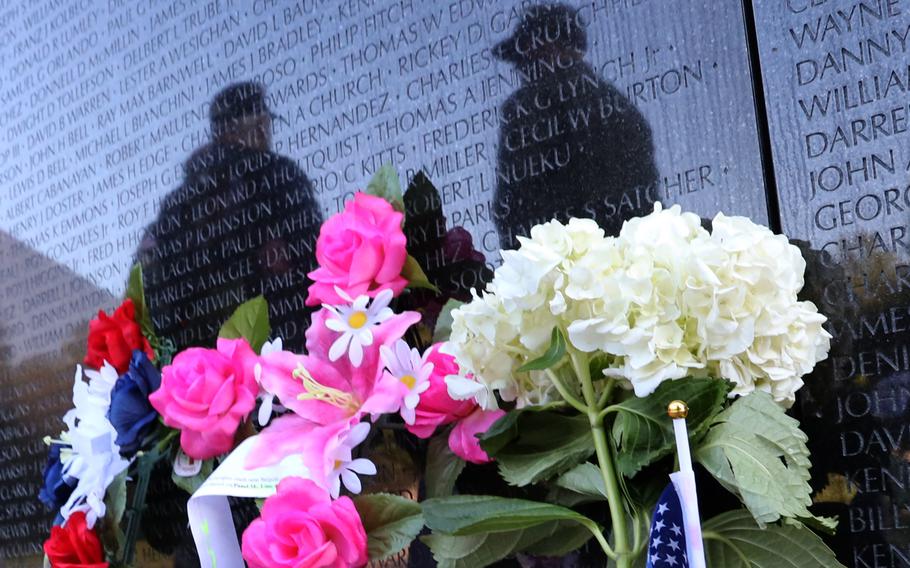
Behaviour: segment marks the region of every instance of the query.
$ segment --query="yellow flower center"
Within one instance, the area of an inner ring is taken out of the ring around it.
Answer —
[[[342,464],[343,463],[341,460],[337,460],[337,458],[334,462],[334,467],[333,469],[337,470]]]
[[[406,375],[402,377],[401,376],[400,381],[404,384],[410,389],[413,389],[416,383],[416,378],[411,375]]]
[[[306,368],[299,364],[293,373],[293,377],[302,381],[304,391],[297,396],[297,400],[315,400],[324,402],[343,409],[354,411],[359,407],[359,403],[354,398],[351,394],[322,384],[315,380]]]
[[[348,319],[348,325],[354,329],[358,329],[364,326],[367,322],[367,317],[366,313],[358,311],[351,314]]]

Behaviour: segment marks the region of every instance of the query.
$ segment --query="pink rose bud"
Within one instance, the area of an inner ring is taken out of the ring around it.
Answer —
[[[251,568],[329,567],[335,568],[358,567],[367,564],[367,536],[361,520],[352,500],[344,496],[332,502],[327,492],[309,480],[298,477],[286,477],[277,485],[277,493],[265,500],[260,517],[251,523],[242,535],[242,556]]]
[[[406,239],[401,226],[404,215],[397,211],[384,199],[358,192],[352,201],[348,202],[343,212],[333,216],[322,225],[316,246],[316,256],[319,267],[307,275],[315,282],[310,286],[306,304],[312,306],[323,304],[340,305],[348,302],[335,291],[336,287],[352,298],[363,295],[374,297],[383,289],[391,289],[396,297],[406,287],[407,281],[401,274],[407,257]]]
[[[240,423],[254,408],[258,387],[253,372],[256,356],[245,339],[218,339],[217,349],[191,348],[179,353],[170,365],[163,367],[161,387],[149,397],[151,404],[162,416],[165,424],[181,430],[180,443],[185,453],[192,458],[207,459],[230,451],[233,446],[234,435]]]
[[[487,463],[493,461],[480,446],[478,435],[483,434],[500,418],[507,413],[501,409],[486,411],[478,408],[468,417],[458,422],[450,433],[448,441],[450,449],[458,456],[466,461],[477,464]]]
[[[470,415],[478,405],[473,399],[465,400],[455,400],[449,396],[445,378],[449,375],[458,375],[459,368],[453,356],[439,351],[441,344],[436,344],[431,347],[431,351],[426,361],[433,364],[433,370],[429,380],[431,386],[420,395],[420,399],[415,411],[415,420],[413,424],[406,424],[406,428],[412,433],[421,438],[429,438],[438,426],[449,424]]]

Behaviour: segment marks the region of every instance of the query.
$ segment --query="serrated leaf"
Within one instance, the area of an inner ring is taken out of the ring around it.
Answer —
[[[254,351],[258,353],[263,345],[268,339],[271,332],[268,310],[268,304],[264,297],[260,295],[239,305],[232,315],[222,326],[217,337],[230,339],[245,338]]]
[[[451,333],[451,328],[453,321],[452,312],[462,306],[464,303],[454,299],[449,299],[443,307],[437,319],[436,327],[434,331],[433,342],[436,343],[448,341]]]
[[[454,454],[449,447],[446,434],[433,436],[428,445],[425,472],[427,498],[451,496],[458,477],[465,467],[465,461]]]
[[[457,495],[448,497],[428,499],[422,503],[423,513],[427,526],[435,532],[457,535],[473,535],[492,532],[496,533],[526,529],[552,521],[569,521],[577,523],[591,530],[599,530],[598,525],[592,520],[570,509],[546,503],[521,499],[513,499],[493,496]]]
[[[212,472],[214,468],[214,459],[206,459],[203,462],[199,473],[191,477],[180,476],[173,472],[171,478],[175,485],[176,485],[191,495],[202,485]]]
[[[555,483],[557,486],[573,492],[579,494],[599,499],[606,499],[607,497],[602,475],[598,467],[590,462],[585,462],[577,466],[560,476]]]
[[[674,400],[685,400],[689,406],[689,415],[686,421],[690,438],[697,438],[704,432],[710,421],[722,408],[728,387],[723,381],[707,378],[686,378],[678,380],[664,382],[648,397],[631,397],[622,402],[611,406],[608,410],[617,414],[612,429],[612,436],[618,450],[617,467],[626,477],[632,477],[644,467],[673,452],[675,447],[675,439],[672,421],[667,415],[667,405]]]
[[[391,163],[387,163],[377,170],[371,178],[367,185],[366,192],[368,194],[380,197],[388,201],[398,212],[404,212],[404,205],[400,181],[396,170]]]
[[[519,552],[524,552],[544,556],[562,556],[581,546],[591,538],[591,532],[577,524],[564,521],[546,522],[531,528],[513,531],[461,536],[441,534],[420,537],[431,549],[439,568],[477,568],[489,565]]]
[[[142,332],[152,345],[156,345],[157,341],[155,332],[150,313],[145,299],[143,275],[141,265],[137,263],[131,268],[126,291],[126,297],[132,300],[135,308],[136,319],[140,326]]]
[[[763,529],[758,526],[748,511],[739,510],[721,514],[703,524],[707,565],[732,568],[845,568],[837,560],[834,554],[817,535],[804,526],[784,525],[769,525]]]
[[[408,282],[407,287],[412,288],[421,288],[430,290],[439,295],[440,290],[430,281],[416,259],[412,256],[408,255],[404,266],[402,270],[401,274]]]
[[[839,523],[839,517],[817,516],[812,516],[810,517],[805,517],[795,521],[800,524],[803,524],[814,531],[832,535],[836,534]],[[791,519],[784,517],[782,522],[786,523],[791,522]]]
[[[808,509],[811,504],[810,469],[809,451],[806,443],[807,437],[799,428],[799,422],[788,415],[767,393],[757,392],[741,398],[715,417],[706,436],[695,449],[694,456],[720,483],[740,498],[760,525],[773,522],[782,517],[812,517]]]
[[[570,469],[588,458],[594,451],[589,420],[581,415],[566,415],[533,407],[511,411],[497,421],[481,438],[480,445],[497,463],[501,476],[512,485],[523,486],[550,478]]]
[[[370,561],[379,561],[394,555],[409,545],[417,537],[424,525],[420,504],[409,499],[389,494],[380,493],[356,496],[353,500],[368,536],[368,552]]]
[[[528,362],[518,368],[518,372],[540,371],[545,370],[553,366],[561,360],[565,355],[567,346],[565,337],[558,327],[554,327],[551,336],[551,343],[546,352],[538,358]]]

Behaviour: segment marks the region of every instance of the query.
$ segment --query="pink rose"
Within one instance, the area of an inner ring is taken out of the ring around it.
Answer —
[[[306,304],[312,306],[322,304],[334,305],[348,303],[335,291],[336,286],[352,298],[362,295],[373,297],[384,289],[391,289],[396,296],[406,287],[408,281],[400,275],[407,257],[405,236],[401,227],[403,214],[394,210],[385,199],[357,192],[352,200],[347,203],[344,211],[331,217],[322,225],[316,247],[316,255],[319,267],[307,275],[315,282],[310,287]]]
[[[224,453],[232,449],[234,436],[239,424],[254,408],[258,387],[253,373],[256,357],[248,343],[242,339],[218,339],[217,349],[191,348],[179,353],[170,365],[163,367],[161,387],[149,397],[151,404],[162,416],[165,424],[181,430],[180,445],[188,456],[198,459],[207,459]]]
[[[351,499],[344,497],[332,501],[327,493],[311,481],[298,477],[287,477],[278,484],[276,493],[265,501],[261,511],[261,517],[253,521],[242,535],[242,555],[251,568],[359,567],[367,563],[367,536],[359,515]]]
[[[458,456],[466,461],[477,464],[487,463],[493,461],[480,446],[477,435],[485,433],[497,420],[507,413],[501,409],[486,411],[478,408],[469,416],[459,421],[452,430],[448,439],[450,449]]]
[[[449,424],[470,415],[477,406],[473,399],[459,401],[451,398],[444,378],[449,375],[455,375],[459,374],[459,368],[453,356],[439,352],[440,344],[436,344],[431,349],[427,362],[434,365],[430,380],[430,387],[421,394],[415,413],[415,420],[413,424],[406,424],[406,428],[412,433],[421,438],[429,438],[438,426]]]

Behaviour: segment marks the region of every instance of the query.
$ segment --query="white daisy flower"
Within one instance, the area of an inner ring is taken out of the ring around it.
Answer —
[[[394,345],[394,349],[384,345],[380,347],[380,354],[388,372],[402,383],[407,389],[400,412],[401,416],[407,424],[415,424],[415,409],[419,402],[420,395],[430,387],[430,376],[434,368],[433,363],[426,362],[426,355],[421,356],[417,349],[410,348],[406,342],[399,339]]]
[[[374,340],[372,328],[382,323],[392,317],[395,313],[388,307],[393,297],[393,292],[388,289],[383,290],[370,302],[369,296],[365,295],[358,296],[356,300],[352,299],[337,287],[336,292],[344,299],[351,302],[351,306],[325,306],[330,313],[326,321],[326,328],[341,334],[334,342],[329,351],[329,357],[331,361],[336,361],[347,353],[353,366],[359,366],[363,358],[363,347],[372,345]]]
[[[333,499],[339,498],[342,482],[347,490],[354,494],[359,494],[363,488],[357,475],[374,475],[378,472],[375,465],[371,460],[364,458],[353,459],[352,449],[365,440],[370,430],[369,423],[361,422],[351,428],[348,434],[335,451],[332,457],[334,459],[333,466],[327,477],[327,484],[330,489],[330,493]]]

